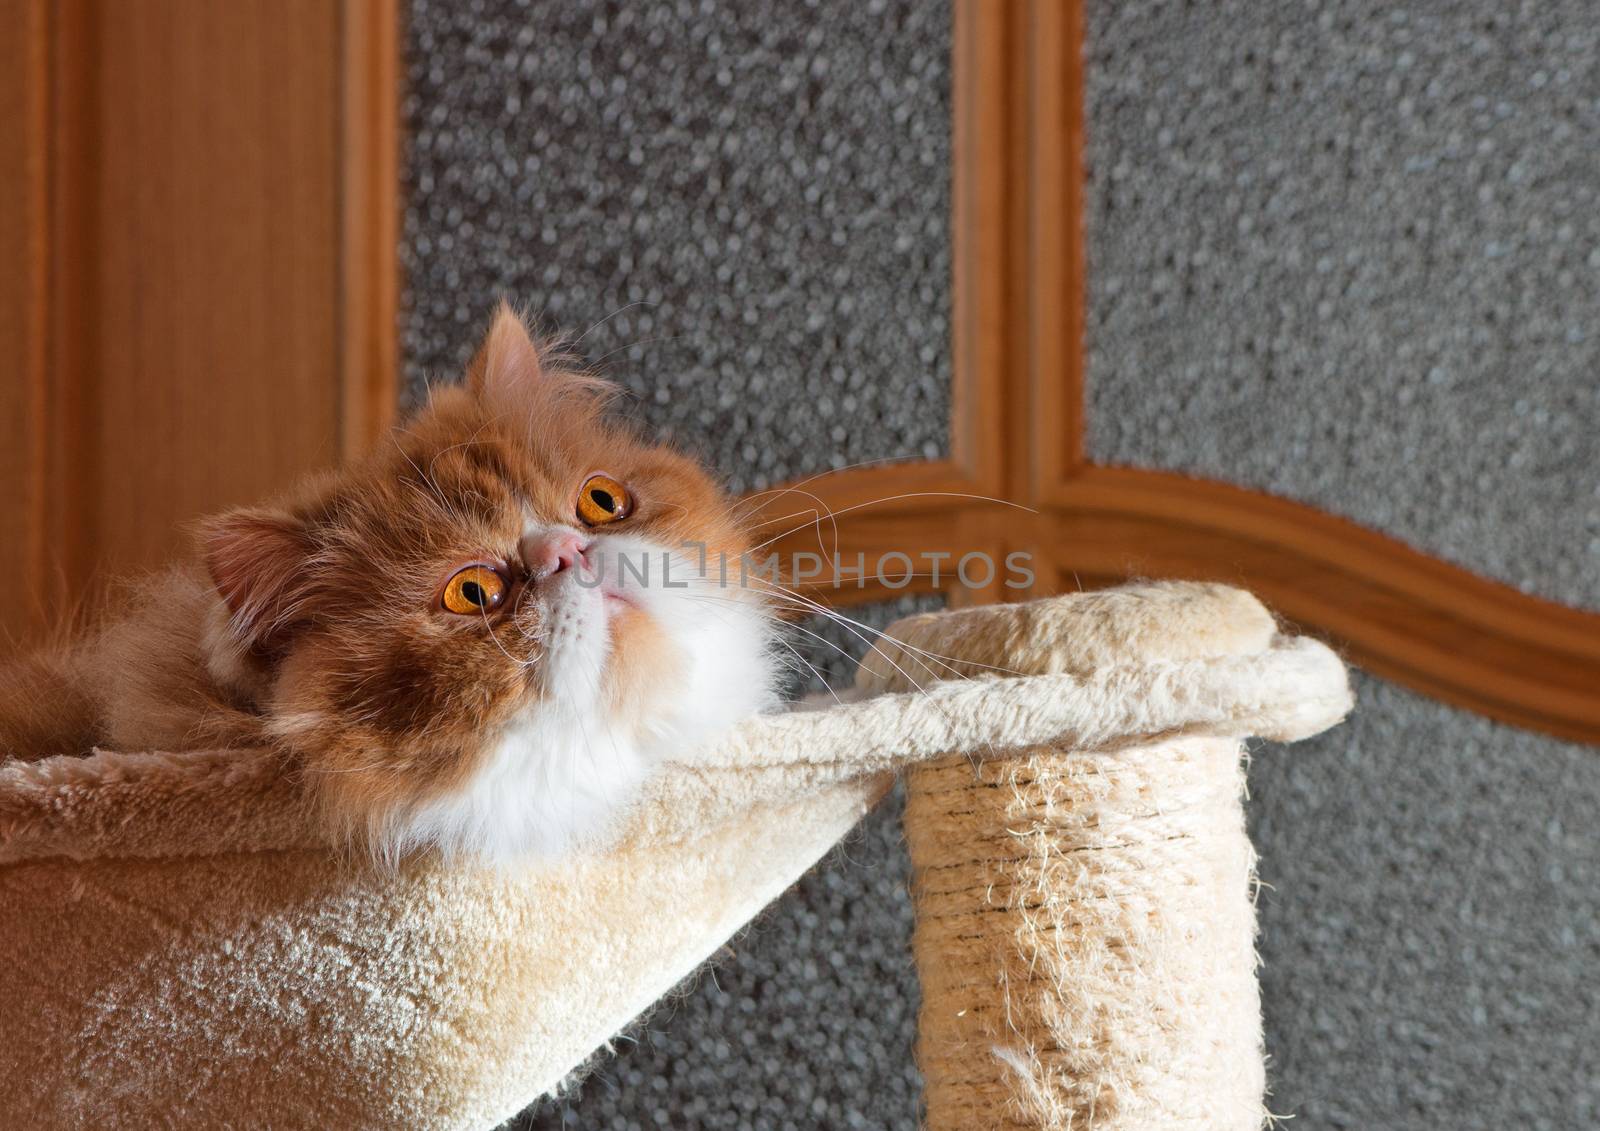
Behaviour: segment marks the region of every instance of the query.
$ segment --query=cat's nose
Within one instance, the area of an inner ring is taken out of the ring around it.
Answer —
[[[524,564],[536,582],[582,564],[587,564],[586,552],[592,544],[591,538],[572,528],[554,527],[527,534],[521,540],[520,551]]]

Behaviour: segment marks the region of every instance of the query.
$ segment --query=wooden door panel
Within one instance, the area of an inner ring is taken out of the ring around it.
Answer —
[[[0,537],[0,577],[6,580],[8,596],[0,605],[0,631],[7,635],[25,630],[37,616],[42,570],[43,443],[46,363],[47,211],[48,27],[43,0],[0,0],[0,25],[8,30],[0,39],[0,453],[0,514],[5,518]]]
[[[83,26],[89,65],[85,115],[63,160],[63,179],[83,185],[66,222],[94,233],[74,295],[63,295],[62,333],[82,343],[75,370],[57,376],[82,390],[83,417],[67,439],[66,460],[92,469],[79,510],[81,569],[146,567],[172,553],[175,523],[218,507],[257,498],[302,470],[337,460],[338,11],[315,0],[237,0],[231,3],[95,3]]]
[[[151,568],[182,548],[185,522],[218,508],[258,498],[368,442],[393,413],[393,212],[373,203],[373,183],[395,184],[393,4],[312,0],[141,0],[67,0],[52,4],[7,0],[6,26],[27,29],[5,45],[2,219],[7,271],[0,295],[5,368],[0,498],[21,520],[0,561],[30,597],[7,606],[3,624],[13,634],[40,627],[43,590],[82,592],[96,580]]]

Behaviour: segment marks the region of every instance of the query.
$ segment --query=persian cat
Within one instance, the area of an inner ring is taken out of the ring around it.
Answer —
[[[679,454],[645,442],[606,413],[607,386],[543,358],[520,318],[502,305],[461,386],[438,389],[423,410],[360,462],[310,480],[272,505],[230,511],[201,524],[197,560],[143,584],[95,631],[0,668],[0,755],[33,758],[105,748],[129,751],[272,745],[288,754],[331,827],[387,860],[426,847],[498,860],[553,853],[605,837],[663,756],[700,742],[776,701],[770,602],[729,568],[749,548],[729,501],[704,470]]]

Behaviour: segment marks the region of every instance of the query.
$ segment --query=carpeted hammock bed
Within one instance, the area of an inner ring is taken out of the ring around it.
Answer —
[[[752,720],[721,744],[667,768],[620,844],[600,854],[504,873],[418,861],[386,874],[340,859],[307,821],[293,779],[268,751],[98,754],[0,766],[0,1127],[491,1128],[546,1093],[690,973],[841,838],[885,790],[893,771],[908,767],[906,830],[915,869],[916,957],[924,992],[917,1057],[926,1079],[927,1127],[1242,1131],[1263,1121],[1263,1053],[1255,972],[1252,852],[1242,825],[1242,739],[1303,739],[1337,722],[1351,706],[1345,669],[1324,645],[1283,635],[1252,596],[1226,587],[1172,583],[910,618],[893,627],[846,702]],[[958,661],[939,683],[922,681],[924,651]]]

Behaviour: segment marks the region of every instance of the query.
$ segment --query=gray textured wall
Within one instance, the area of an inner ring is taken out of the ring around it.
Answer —
[[[1594,340],[1586,323],[1597,293],[1595,31],[1575,1],[1510,10],[1483,1],[1397,13],[1375,5],[1090,2],[1092,448],[1098,458],[1200,472],[1305,498],[1542,593],[1599,606]],[[948,7],[911,1],[720,5],[412,0],[408,37],[407,365],[411,390],[460,366],[488,295],[508,290],[575,334],[641,298],[584,338],[581,351],[641,395],[641,412],[746,486],[863,459],[942,452],[948,408]],[[1595,910],[1600,753],[1502,728],[1370,680],[1353,723],[1310,744],[1255,752],[1249,815],[1262,858],[1261,952],[1274,1107],[1297,1128],[1576,1128],[1600,1123],[1600,929]],[[917,1105],[906,861],[891,807],[765,915],[716,967],[649,1020],[573,1094],[528,1112],[521,1128],[915,1128]],[[809,661],[843,679],[838,651],[797,634]],[[853,635],[813,625],[854,653]]]
[[[1275,491],[1359,520],[1474,569],[1561,601],[1600,608],[1600,19],[1591,0],[1393,4],[1377,0],[1268,4],[1253,0],[1092,0],[1088,5],[1088,123],[1090,143],[1090,451],[1096,460],[1175,469]]]
[[[576,342],[579,353],[640,396],[650,425],[702,453],[740,489],[867,460],[943,454],[947,447],[949,390],[949,10],[944,0],[607,3],[600,0],[412,0],[408,15],[405,115],[409,138],[402,260],[410,283],[402,329],[408,396],[414,399],[425,381],[458,375],[493,296],[508,293]]]
[[[1293,1116],[1293,1131],[1401,1131],[1531,1129],[1566,1131],[1600,1126],[1600,835],[1600,750],[1545,739],[1477,718],[1371,679],[1362,679],[1357,713],[1347,725],[1302,745],[1257,750],[1249,772],[1248,822],[1261,857],[1260,943],[1272,1111]]]
[[[1585,0],[1509,5],[1488,0],[1400,7],[1364,0],[1315,3],[1089,1],[1088,20],[1090,451],[1097,460],[1185,471],[1278,492],[1354,518],[1473,568],[1554,599],[1600,607],[1600,20]],[[1600,1124],[1600,839],[1593,830],[1600,793],[1600,753],[1504,728],[1369,680],[1351,724],[1301,748],[1261,751],[1251,769],[1250,825],[1262,857],[1261,946],[1273,1111],[1296,1116],[1292,1128],[1581,1128]]]

